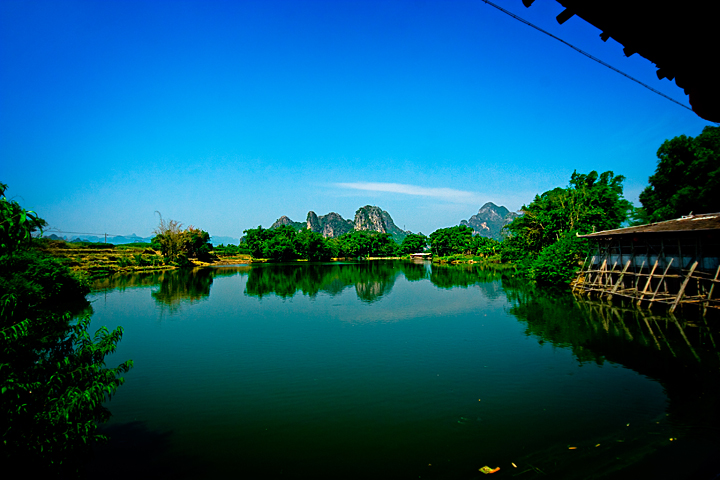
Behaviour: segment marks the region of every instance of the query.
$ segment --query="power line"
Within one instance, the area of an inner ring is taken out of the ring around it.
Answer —
[[[120,234],[103,233],[81,232],[63,231],[56,229],[46,229],[43,233],[66,233],[83,235],[112,236],[119,236],[128,237],[128,235]],[[137,235],[134,236],[138,238],[144,238]]]
[[[585,56],[610,69],[637,83],[655,93],[695,113],[690,107],[657,90],[635,78],[610,65],[579,48],[562,39],[543,29],[524,19],[487,0],[482,0],[486,3],[519,21],[561,42]]]

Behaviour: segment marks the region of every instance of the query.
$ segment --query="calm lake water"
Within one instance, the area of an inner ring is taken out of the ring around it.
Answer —
[[[481,268],[405,262],[241,266],[114,277],[97,284],[90,297],[94,312],[91,328],[124,326],[125,334],[109,366],[129,358],[136,362],[116,396],[107,404],[114,416],[104,429],[114,439],[99,451],[92,469],[103,477],[122,478],[483,478],[480,467],[502,468],[492,477],[553,478],[709,478],[720,443],[720,397],[717,319],[656,316],[607,304],[578,302],[568,293],[528,289],[516,280]]]

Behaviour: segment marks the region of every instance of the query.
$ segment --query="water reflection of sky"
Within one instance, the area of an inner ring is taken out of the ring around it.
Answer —
[[[208,475],[225,476],[236,466],[229,458],[241,458],[249,476],[268,464],[327,479],[349,464],[363,465],[348,476],[377,477],[382,468],[428,477],[421,465],[445,465],[439,476],[466,477],[488,462],[508,465],[524,461],[554,469],[554,477],[561,478],[568,443],[582,446],[609,445],[598,458],[583,457],[585,474],[603,466],[597,459],[615,459],[617,440],[626,440],[645,452],[667,447],[670,436],[686,435],[699,413],[698,399],[719,397],[702,379],[708,377],[703,369],[714,368],[700,342],[702,335],[687,333],[702,363],[683,353],[688,346],[673,324],[663,331],[668,343],[659,350],[649,334],[641,331],[642,319],[625,318],[624,329],[615,313],[588,315],[567,295],[537,292],[477,275],[472,282],[471,271],[444,271],[441,286],[432,282],[432,274],[409,282],[401,269],[364,271],[357,268],[343,272],[315,271],[310,277],[294,270],[280,291],[288,294],[248,295],[249,270],[213,275],[210,282],[199,276],[175,290],[180,298],[192,289],[188,285],[209,286],[200,302],[184,303],[170,318],[157,309],[156,286],[96,293],[94,325],[123,325],[126,333],[115,356],[135,360],[136,367],[110,406],[117,423],[141,419],[150,431],[172,429],[169,459],[176,462],[189,452],[203,461]],[[392,286],[369,302],[359,297],[354,282],[389,282]],[[327,285],[346,285],[326,291],[306,282],[309,278]],[[168,279],[167,286],[183,284]],[[275,279],[280,271],[268,270]],[[682,413],[693,410],[693,419]],[[268,284],[262,277],[256,285]]]

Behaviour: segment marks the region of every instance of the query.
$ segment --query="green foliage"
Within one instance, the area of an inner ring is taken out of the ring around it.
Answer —
[[[299,256],[310,261],[324,261],[328,260],[333,256],[330,248],[322,235],[307,229],[302,229],[296,233],[296,250]]]
[[[367,302],[373,302],[390,290],[394,284],[397,272],[392,262],[370,262],[362,264],[343,264],[330,266],[321,264],[300,263],[292,265],[279,265],[267,264],[259,268],[253,268],[249,271],[245,294],[260,297],[272,294],[285,298],[291,297],[300,291],[305,295],[313,297],[321,291],[334,295],[349,287],[353,287],[361,300]]]
[[[197,229],[191,226],[182,231],[182,224],[173,220],[165,221],[160,215],[160,222],[158,227],[153,231],[156,235],[152,240],[151,246],[155,249],[161,251],[166,260],[180,266],[193,266],[188,258],[196,258],[203,261],[207,261],[211,259],[212,246],[209,242],[210,236],[208,232]]]
[[[212,250],[212,246],[209,242],[210,236],[208,232],[190,226],[183,232],[182,239],[182,251],[189,257],[193,257],[205,261],[210,260],[210,251]]]
[[[489,257],[495,255],[500,252],[500,247],[501,243],[496,240],[491,238],[478,235],[474,235],[472,239],[472,252],[476,255],[485,257]]]
[[[655,172],[649,179],[649,185],[640,195],[639,199],[643,206],[643,210],[639,216],[638,223],[646,223],[674,219],[692,213],[711,213],[720,212],[720,147],[720,127],[706,126],[698,137],[678,136],[664,142],[657,152],[658,164]]]
[[[48,224],[40,218],[33,212],[24,210],[16,201],[8,200],[5,196],[6,184],[0,183],[0,254],[9,253],[31,242],[32,234]]]
[[[242,244],[253,257],[268,259],[274,261],[285,261],[302,258],[312,261],[323,261],[336,257],[384,257],[396,255],[397,246],[391,235],[370,231],[355,231],[349,232],[335,239],[326,239],[319,234],[306,229],[295,231],[293,227],[288,225],[283,225],[272,229],[265,229],[261,227],[244,231],[244,243]]]
[[[349,232],[339,237],[340,255],[346,257],[350,257],[354,258],[361,257],[381,257],[392,256],[396,254],[397,245],[390,234],[362,230]]]
[[[557,284],[567,283],[578,266],[578,256],[584,257],[585,243],[576,239],[576,233],[582,234],[618,228],[628,219],[633,205],[623,198],[623,185],[624,177],[609,171],[599,174],[593,171],[586,175],[573,172],[568,188],[556,188],[539,195],[527,206],[523,206],[523,215],[516,218],[505,228],[510,233],[501,246],[502,261],[515,263],[519,272],[538,282]]]
[[[130,369],[133,363],[129,361],[114,368],[105,368],[104,358],[113,352],[122,334],[121,327],[112,332],[102,328],[92,338],[87,331],[90,320],[88,314],[74,322],[73,315],[89,307],[85,297],[88,287],[59,262],[37,250],[28,248],[27,237],[34,226],[19,224],[27,233],[9,235],[13,240],[3,244],[0,254],[0,398],[0,460],[7,471],[22,472],[27,475],[74,476],[89,453],[92,443],[104,437],[96,434],[97,423],[108,420],[110,413],[102,404],[112,396],[124,380],[119,376]],[[0,212],[0,222],[6,226],[16,221],[19,205],[6,202]]]
[[[119,267],[144,266],[160,266],[164,264],[163,260],[160,256],[154,255],[144,255],[140,253],[136,253],[129,256],[123,256],[118,258],[117,262]]]
[[[429,240],[425,235],[421,234],[407,234],[398,248],[398,253],[401,255],[408,255],[414,253],[420,253],[424,252],[427,247]]]
[[[262,246],[262,257],[275,261],[284,261],[293,260],[301,257],[295,248],[294,235],[277,234],[265,241]],[[293,227],[284,226],[272,231],[291,229]]]
[[[523,237],[524,247],[531,253],[537,253],[557,241],[563,235],[574,232],[587,233],[618,228],[627,220],[632,207],[631,203],[624,199],[622,183],[624,179],[622,175],[615,176],[610,170],[599,175],[593,171],[586,175],[573,172],[568,188],[556,188],[537,196],[529,205],[522,208],[524,214],[514,219],[505,229],[512,235]]]
[[[539,283],[544,283],[556,285],[569,283],[573,280],[578,269],[581,265],[588,252],[588,242],[584,239],[579,238],[574,235],[568,234],[556,242],[542,250],[532,261],[529,266],[529,277]]]
[[[158,247],[157,249],[161,251],[162,255],[172,261],[181,253],[183,244],[182,231],[182,224],[174,220],[165,221],[160,214],[160,219],[158,227],[154,230],[155,236],[152,240],[151,244]]]
[[[53,311],[59,308],[67,310],[78,306],[84,307],[87,303],[83,297],[90,291],[86,282],[77,278],[59,261],[52,257],[33,250],[22,250],[14,253],[0,256],[0,290],[3,296],[10,295],[15,299],[15,315],[23,317],[29,317],[38,312],[46,312]]]
[[[473,230],[471,227],[462,225],[452,227],[439,229],[432,233],[429,239],[432,252],[434,256],[445,256],[455,254],[472,254],[473,236],[472,234]]]
[[[235,245],[229,244],[227,245],[221,244],[214,247],[213,252],[219,255],[236,255],[241,253],[239,248]]]
[[[503,279],[512,269],[473,265],[448,265],[432,264],[432,269],[430,275],[430,280],[432,284],[439,288],[449,289],[457,287],[466,287],[477,284],[490,282]]]
[[[251,255],[255,258],[262,258],[263,250],[263,243],[270,238],[272,238],[273,234],[276,230],[272,229],[264,229],[261,225],[256,229],[252,229],[244,230],[244,241],[243,243]]]

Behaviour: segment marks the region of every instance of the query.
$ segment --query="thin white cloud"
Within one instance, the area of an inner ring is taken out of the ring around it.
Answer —
[[[357,190],[396,193],[410,195],[430,197],[437,198],[456,203],[462,203],[475,204],[480,201],[480,197],[477,193],[446,188],[429,188],[411,185],[394,183],[358,182],[352,183],[335,183],[334,185],[341,188],[347,188]]]

